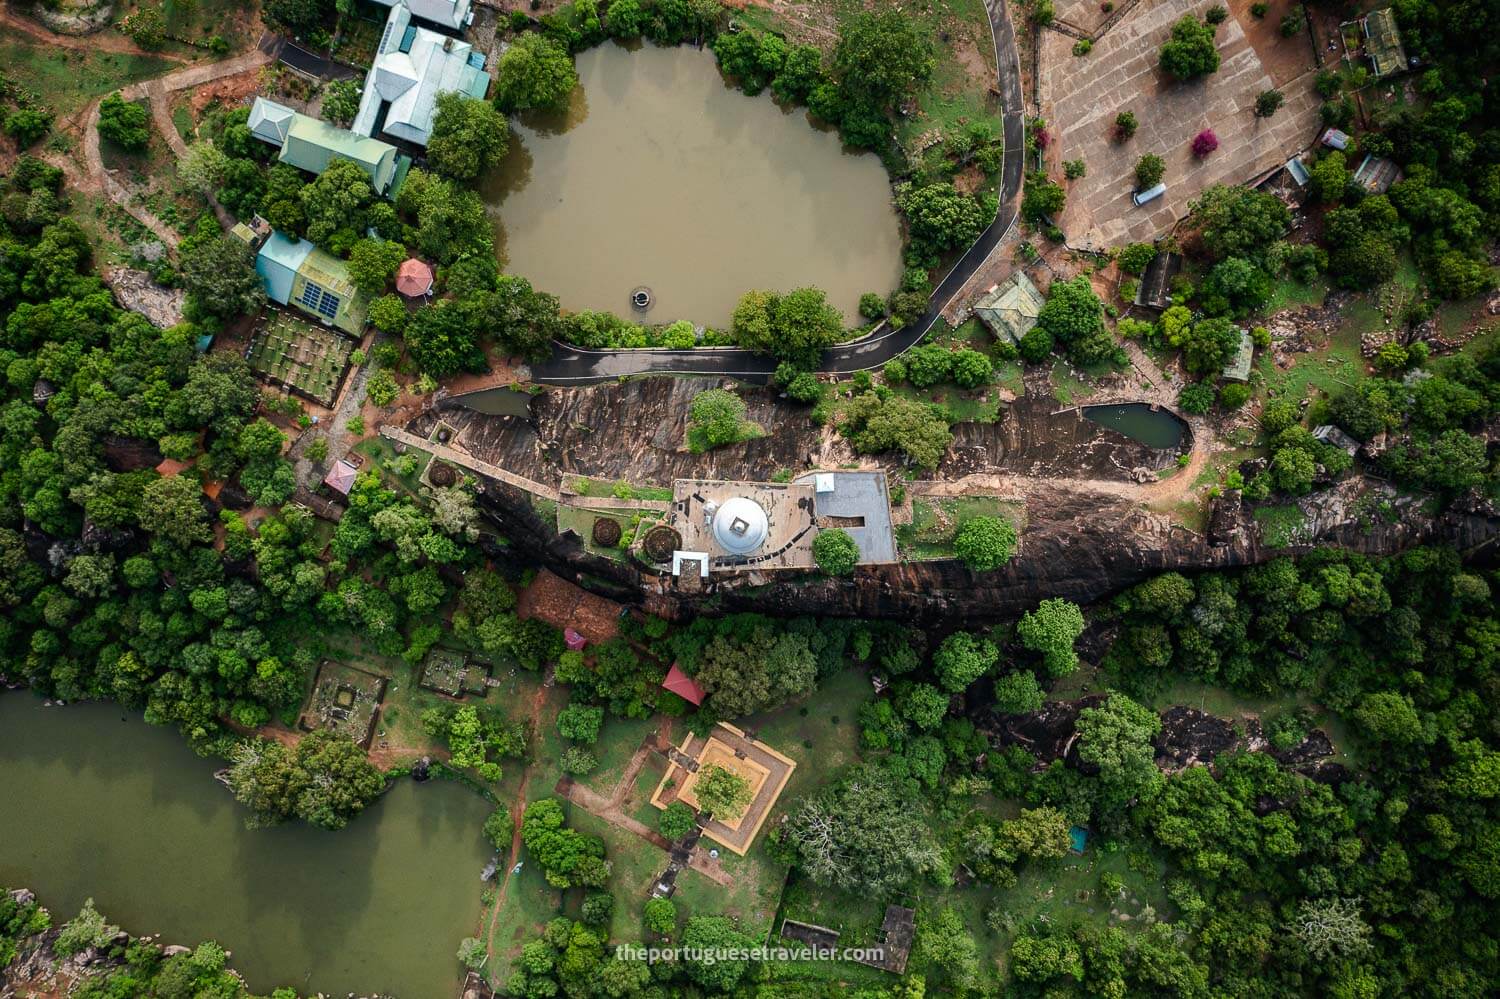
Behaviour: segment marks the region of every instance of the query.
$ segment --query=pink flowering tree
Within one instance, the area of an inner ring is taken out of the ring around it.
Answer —
[[[1197,159],[1202,159],[1217,149],[1219,144],[1217,137],[1212,129],[1205,129],[1194,138],[1192,144],[1192,153]]]

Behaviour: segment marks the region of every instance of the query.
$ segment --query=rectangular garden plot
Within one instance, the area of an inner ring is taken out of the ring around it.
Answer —
[[[318,670],[312,694],[299,719],[299,727],[308,732],[325,729],[347,736],[366,749],[373,734],[377,714],[386,689],[387,679],[340,663],[325,661]]]
[[[424,662],[420,685],[424,688],[456,698],[471,694],[483,697],[487,691],[485,681],[489,674],[488,668],[461,652],[447,649],[436,648],[429,652]]]
[[[348,368],[354,342],[336,331],[305,323],[281,311],[271,310],[256,327],[245,355],[250,367],[262,378],[323,406],[332,406]]]

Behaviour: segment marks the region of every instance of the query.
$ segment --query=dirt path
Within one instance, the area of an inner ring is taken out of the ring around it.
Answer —
[[[127,38],[117,34],[101,32],[85,36],[75,36],[56,33],[28,17],[14,13],[9,6],[0,6],[0,24],[6,27],[50,46],[83,51],[97,51],[156,58],[184,64],[187,60],[177,55],[143,49]]]
[[[157,128],[177,156],[186,155],[187,148],[171,120],[168,95],[173,92],[259,68],[273,61],[274,55],[258,47],[227,60],[190,65],[157,78],[124,88],[120,94],[128,101],[146,99]],[[181,240],[177,233],[143,206],[135,203],[137,194],[112,174],[103,163],[98,132],[99,102],[95,100],[83,113],[83,139],[86,176],[80,179],[74,170],[68,174],[80,189],[94,193],[103,193],[170,247],[175,248]],[[221,222],[226,228],[233,222],[215,199],[209,198]],[[67,38],[46,33],[52,38]]]
[[[632,756],[620,778],[607,798],[587,786],[565,777],[555,786],[554,791],[594,815],[670,854],[673,844],[659,833],[623,811],[623,806],[641,772],[659,745],[671,745],[671,719],[664,719],[659,731],[647,736]],[[716,862],[710,860],[702,850],[695,849],[688,863],[692,869],[726,888],[733,887],[734,879]]]
[[[512,871],[518,862],[522,845],[521,836],[522,820],[527,801],[527,790],[534,767],[528,766],[525,770],[511,810],[513,833],[508,861],[503,870],[494,903],[488,912],[489,930],[486,936],[486,951],[492,954],[494,949],[494,936],[500,909],[504,903]],[[539,685],[533,696],[529,716],[540,724],[542,711],[549,686]]]

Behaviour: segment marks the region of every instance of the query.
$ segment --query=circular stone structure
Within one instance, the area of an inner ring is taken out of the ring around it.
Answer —
[[[619,544],[622,534],[622,529],[619,523],[611,518],[599,517],[593,523],[591,532],[593,542],[597,545],[604,547],[613,547]]]
[[[713,515],[711,528],[716,541],[728,553],[742,556],[751,554],[761,547],[768,537],[769,525],[766,512],[757,502],[744,497],[734,497],[725,501]]]
[[[673,551],[681,548],[682,543],[681,534],[672,528],[664,525],[658,525],[650,530],[646,535],[643,542],[643,550],[653,562],[663,563],[671,561]]]
[[[428,474],[429,481],[436,486],[445,487],[454,485],[458,479],[457,473],[453,466],[441,461],[434,461]]]

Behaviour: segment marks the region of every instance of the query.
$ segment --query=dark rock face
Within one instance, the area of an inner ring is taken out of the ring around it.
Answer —
[[[1158,767],[1169,772],[1176,772],[1195,765],[1205,765],[1211,763],[1214,757],[1234,747],[1240,741],[1234,725],[1229,721],[1189,707],[1177,705],[1162,714],[1163,729],[1156,742],[1156,760]]]
[[[129,472],[152,468],[161,463],[164,457],[155,441],[141,438],[126,437],[112,434],[103,437],[102,441],[106,465],[114,472]]]
[[[715,576],[697,593],[682,592],[667,578],[585,552],[579,540],[561,538],[540,518],[525,492],[488,482],[482,507],[522,555],[611,598],[647,606],[661,616],[745,610],[784,615],[806,614],[900,619],[935,627],[1017,616],[1048,595],[1086,604],[1167,570],[1198,571],[1250,565],[1319,546],[1337,546],[1369,554],[1388,554],[1426,543],[1447,544],[1474,557],[1488,558],[1500,535],[1500,516],[1488,503],[1461,501],[1438,515],[1381,480],[1355,475],[1298,501],[1304,521],[1292,547],[1272,548],[1240,495],[1229,492],[1212,506],[1206,536],[1141,508],[1131,491],[1131,469],[1160,466],[1164,455],[1069,413],[1053,413],[1050,400],[1026,396],[994,425],[961,425],[944,469],[988,475],[1024,484],[1027,523],[1016,560],[998,571],[975,574],[956,561],[928,561],[864,567],[842,580],[804,574],[779,578],[755,573]],[[788,405],[769,390],[745,390],[749,417],[767,430],[767,436],[697,456],[682,449],[685,413],[695,393],[720,384],[716,379],[656,378],[584,389],[552,389],[532,403],[536,426],[453,407],[421,415],[407,429],[425,436],[439,420],[455,428],[459,445],[474,456],[543,483],[579,474],[666,485],[676,478],[768,479],[781,469],[836,466],[856,459],[841,438],[808,422],[805,407]],[[903,470],[897,459],[883,459],[891,473]]]
[[[724,383],[713,378],[653,378],[574,389],[553,388],[533,400],[531,422],[483,415],[448,401],[440,409],[419,415],[406,429],[425,438],[439,422],[450,425],[464,448],[477,457],[537,481],[548,482],[576,473],[668,486],[675,477],[766,480],[780,470],[831,466],[856,459],[845,441],[810,423],[808,407],[780,399],[773,389],[737,387],[747,406],[747,418],[767,431],[763,437],[696,455],[683,449],[689,405],[696,394]],[[955,443],[937,472],[942,479],[971,474],[1057,475],[1128,482],[1132,468],[1164,469],[1175,460],[1176,452],[1152,449],[1088,420],[1075,410],[1057,412],[1054,400],[1027,395],[1021,398],[994,424],[965,423],[954,426]],[[906,470],[899,457],[880,456],[878,460],[890,470]]]
[[[1179,704],[1161,713],[1162,730],[1155,743],[1157,768],[1167,773],[1176,773],[1194,766],[1211,766],[1217,756],[1234,751],[1268,752],[1285,766],[1317,781],[1334,783],[1345,778],[1347,771],[1341,765],[1327,761],[1335,749],[1329,737],[1320,730],[1311,731],[1301,744],[1285,752],[1272,750],[1262,736],[1258,719],[1251,717],[1236,720],[1222,718]],[[1019,745],[1035,756],[1039,767],[1060,759],[1086,773],[1097,772],[1097,768],[1078,759],[1077,722],[1082,710],[1100,706],[1107,699],[1105,694],[1092,694],[1073,701],[1049,701],[1037,712],[1018,715],[997,714],[982,708],[973,721],[995,747]],[[1267,804],[1267,811],[1280,806],[1273,802]]]

